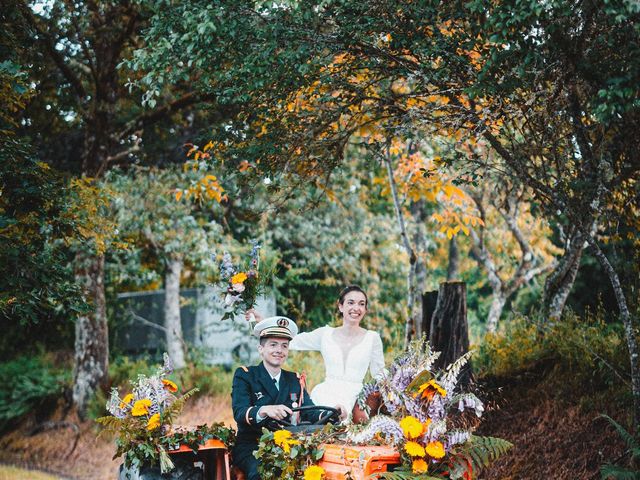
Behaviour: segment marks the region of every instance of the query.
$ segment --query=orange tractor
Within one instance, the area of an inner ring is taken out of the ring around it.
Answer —
[[[126,473],[121,471],[120,480],[152,480],[164,478],[175,480],[244,480],[244,475],[232,465],[232,458],[224,443],[215,439],[209,439],[195,451],[185,444],[169,452],[177,468],[173,473],[161,477],[157,471]],[[326,443],[321,445],[324,455],[318,464],[325,470],[325,480],[351,479],[363,480],[374,474],[390,471],[401,462],[399,453],[395,448],[384,446],[358,446],[341,443]],[[298,408],[316,408],[330,412],[316,424],[306,424],[292,425],[285,422],[274,422],[268,425],[270,430],[287,429],[293,432],[312,432],[321,428],[327,423],[334,423],[338,420],[337,411],[329,407],[314,406]]]

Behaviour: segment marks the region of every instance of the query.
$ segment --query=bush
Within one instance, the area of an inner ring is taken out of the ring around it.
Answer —
[[[505,377],[535,368],[542,363],[553,369],[547,380],[565,390],[579,386],[583,392],[587,388],[601,390],[622,385],[622,378],[629,378],[628,365],[628,357],[622,324],[616,323],[605,323],[603,313],[587,314],[581,318],[572,313],[567,313],[561,321],[554,324],[543,323],[538,318],[517,317],[506,325],[503,330],[496,334],[487,334],[484,340],[477,348],[477,353],[474,357],[474,366],[480,377],[494,376]]]
[[[178,373],[182,390],[187,390],[193,388],[199,388],[198,395],[210,395],[214,396],[221,395],[230,395],[233,375],[234,372],[223,366],[215,366],[207,365],[199,361],[195,361],[179,372]]]
[[[0,389],[0,431],[4,431],[29,412],[41,410],[56,401],[70,385],[70,369],[64,370],[52,367],[50,359],[44,356],[35,357],[21,357],[11,361],[0,364],[0,383],[11,388]]]

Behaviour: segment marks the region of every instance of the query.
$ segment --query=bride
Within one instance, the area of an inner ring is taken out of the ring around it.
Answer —
[[[349,285],[339,294],[338,307],[342,320],[342,325],[338,327],[324,326],[307,333],[299,333],[290,343],[290,350],[320,351],[325,365],[325,379],[313,389],[310,395],[315,404],[336,407],[342,407],[348,412],[352,411],[358,394],[362,388],[364,378],[368,369],[374,378],[384,370],[383,346],[380,335],[375,331],[365,329],[359,325],[367,312],[368,298],[363,289],[355,285]],[[262,319],[261,315],[252,310],[247,313],[247,319],[252,312],[258,321]]]

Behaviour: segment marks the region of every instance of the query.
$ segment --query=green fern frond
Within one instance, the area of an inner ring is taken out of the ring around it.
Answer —
[[[629,432],[622,426],[610,417],[604,414],[598,416],[605,419],[615,427],[619,435],[623,439],[627,446],[630,451],[638,452],[640,449],[640,445],[631,433]],[[636,452],[633,456],[637,456]]]
[[[164,411],[163,416],[163,422],[166,424],[172,424],[177,418],[181,412],[185,404],[186,400],[195,394],[198,390],[197,388],[193,388],[193,389],[187,392],[180,397],[176,400]]]
[[[122,426],[122,420],[116,417],[110,415],[102,417],[96,419],[96,422],[102,425],[105,428],[100,432],[100,436],[103,433],[118,433]]]
[[[640,472],[630,470],[616,465],[608,464],[604,465],[600,468],[601,480],[640,480]]]
[[[384,472],[373,474],[369,477],[373,479],[396,480],[442,480],[442,477],[435,477],[425,474],[416,474],[411,471],[407,470],[396,470],[392,472]]]
[[[494,437],[482,436],[477,436],[473,435],[468,443],[464,445],[460,453],[453,459],[454,463],[454,468],[466,468],[468,462],[469,462],[473,472],[476,473],[487,467],[493,462],[506,453],[514,445],[506,440]]]

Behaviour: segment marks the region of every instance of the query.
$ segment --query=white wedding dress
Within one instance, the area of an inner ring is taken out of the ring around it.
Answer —
[[[384,370],[384,362],[382,340],[376,331],[367,330],[362,340],[351,348],[345,359],[341,348],[333,337],[335,328],[326,326],[312,331],[296,335],[290,343],[290,350],[320,351],[323,357],[325,366],[325,379],[312,390],[310,394],[314,404],[334,407],[342,404],[350,413],[363,384],[363,380],[368,368],[374,378]]]

